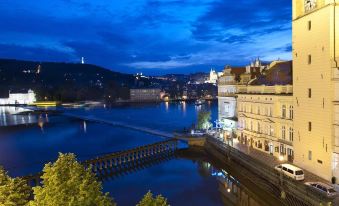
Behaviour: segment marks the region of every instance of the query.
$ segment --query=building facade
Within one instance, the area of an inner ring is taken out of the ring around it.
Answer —
[[[247,66],[245,67],[232,67],[226,66],[223,72],[220,76],[218,80],[218,113],[219,121],[227,128],[236,129],[237,126],[238,114],[237,106],[238,88],[242,86],[248,85],[249,82],[257,77],[260,73],[262,71],[266,68],[266,65],[262,63],[259,59],[256,59]]]
[[[317,175],[329,180],[336,176],[337,184],[339,180],[339,68],[339,0],[293,0],[293,53],[294,81],[293,95],[295,116],[294,123],[294,127],[296,135],[293,142],[295,150],[295,163],[299,166],[313,172]]]
[[[291,85],[257,86],[248,85],[248,86],[239,87],[238,96],[238,112],[239,116],[238,129],[238,138],[241,143],[277,157],[282,156],[287,160],[293,162],[294,156],[293,141],[294,137],[293,124],[293,104],[292,87]]]
[[[31,104],[35,102],[36,102],[36,96],[34,92],[35,91],[30,90],[29,89],[27,93],[10,93],[9,91],[9,97],[7,98],[0,98],[0,105],[24,105]]]
[[[133,102],[157,102],[161,100],[160,98],[161,90],[162,89],[152,88],[145,88],[141,89],[130,89],[130,100]]]

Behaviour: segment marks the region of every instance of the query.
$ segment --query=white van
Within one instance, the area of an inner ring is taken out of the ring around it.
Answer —
[[[274,168],[278,171],[281,172],[287,176],[288,176],[296,180],[304,180],[304,174],[303,170],[293,165],[289,164],[280,164],[282,165],[278,165]]]

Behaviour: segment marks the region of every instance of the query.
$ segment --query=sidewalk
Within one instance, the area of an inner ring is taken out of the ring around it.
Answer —
[[[233,146],[234,148],[254,158],[269,166],[273,168],[277,165],[283,163],[287,163],[287,161],[280,161],[275,157],[266,153],[255,149],[237,142],[233,144]],[[332,185],[331,184],[330,182],[310,172],[304,169],[303,170],[305,175],[305,179],[304,182],[321,182]]]

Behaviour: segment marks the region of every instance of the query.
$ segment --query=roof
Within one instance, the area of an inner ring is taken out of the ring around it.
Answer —
[[[276,62],[272,63],[270,68],[265,71],[254,80],[251,83],[251,85],[265,85],[269,86],[276,85],[289,85],[293,84],[292,67],[292,61],[285,61],[283,62]]]

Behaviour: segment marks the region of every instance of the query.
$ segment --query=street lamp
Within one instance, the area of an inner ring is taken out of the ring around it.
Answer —
[[[283,188],[283,167],[281,163],[280,165],[280,180],[281,194],[281,198],[284,199],[286,198],[286,194]],[[279,161],[282,162],[284,161],[284,158],[281,154],[279,157]]]

